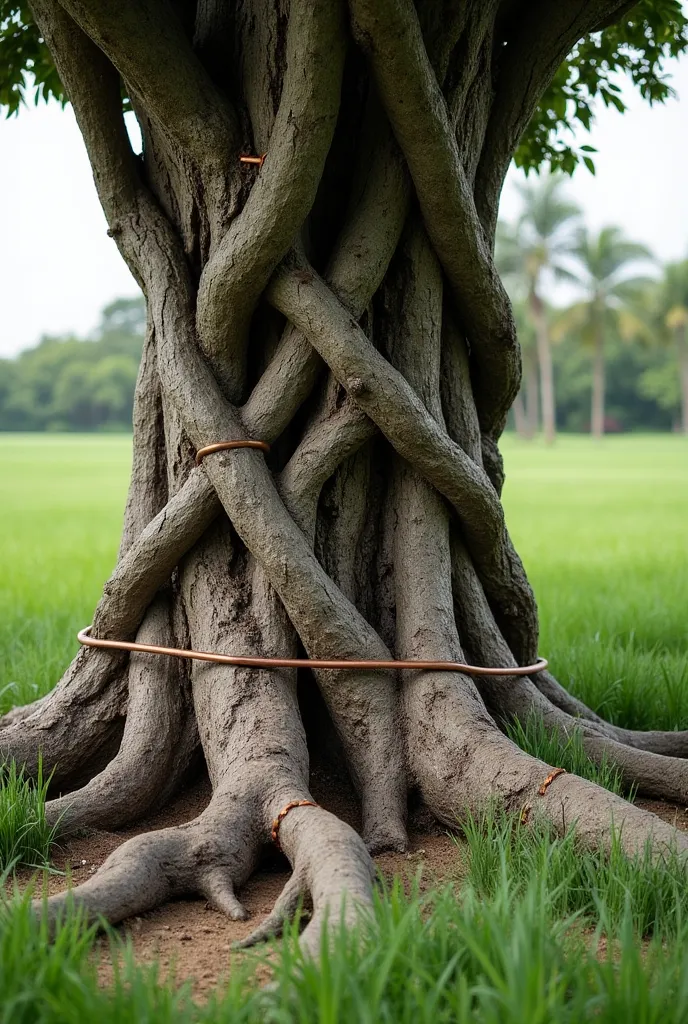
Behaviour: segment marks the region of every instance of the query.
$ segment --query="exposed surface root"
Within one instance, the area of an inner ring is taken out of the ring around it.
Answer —
[[[107,652],[81,649],[54,690],[44,698],[29,706],[29,713],[24,716],[13,716],[9,725],[0,731],[0,759],[14,758],[19,764],[25,765],[28,773],[35,774],[40,756],[46,778],[52,771],[54,786],[64,788],[84,785],[113,755],[121,739],[126,703],[126,673],[121,655]]]
[[[533,681],[542,694],[555,706],[568,714],[595,722],[608,728],[614,729],[593,711],[567,691],[559,683],[549,672],[545,671],[534,677]]]
[[[305,878],[301,872],[294,871],[289,878],[277,899],[271,911],[255,929],[235,944],[236,948],[249,948],[273,937],[280,936],[287,925],[293,920],[299,907],[308,909],[306,905],[307,891]]]
[[[327,922],[352,924],[358,908],[371,902],[374,868],[365,845],[355,831],[332,814],[321,809],[297,808],[286,817],[280,830],[280,842],[293,867],[295,875],[312,902],[311,918],[301,937],[301,946],[316,956],[320,950],[323,930]]]
[[[198,734],[189,695],[185,685],[186,667],[173,659],[133,654],[129,661],[127,717],[119,751],[103,770],[82,789],[48,802],[46,809],[48,820],[66,830],[84,827],[115,829],[138,819],[155,807],[164,803],[185,778],[191,759],[198,747]],[[169,594],[163,594],[152,604],[137,635],[141,642],[168,644],[173,641]]]
[[[613,736],[618,742],[637,749],[675,758],[688,758],[688,731],[653,731],[631,730],[625,729],[605,723]]]
[[[116,849],[92,877],[72,890],[50,897],[47,903],[50,918],[54,919],[70,899],[83,908],[92,920],[101,915],[113,923],[154,908],[164,902],[194,893],[200,893],[215,907],[236,920],[247,916],[234,894],[234,887],[245,880],[254,865],[258,851],[257,839],[245,826],[246,807],[242,804],[238,818],[232,811],[233,798],[219,793],[204,812],[192,822],[135,837]]]

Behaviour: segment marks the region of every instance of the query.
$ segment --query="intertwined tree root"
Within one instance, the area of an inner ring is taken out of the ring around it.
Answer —
[[[534,56],[528,88],[514,80],[508,54],[493,98],[490,60],[500,3],[460,6],[449,16],[431,3],[351,0],[352,35],[363,51],[346,61],[346,12],[337,0],[292,0],[286,29],[275,4],[256,2],[259,18],[236,18],[231,45],[218,7],[199,5],[193,40],[160,0],[118,3],[36,0],[31,4],[77,114],[112,235],[147,296],[149,328],[136,394],[133,472],[119,561],[95,613],[92,635],[248,655],[294,657],[302,644],[310,658],[466,660],[499,667],[533,662],[537,652],[537,609],[503,517],[498,437],[519,382],[519,354],[508,301],[492,265],[489,246],[499,188],[522,123],[557,65]],[[117,828],[144,816],[182,786],[201,748],[214,790],[209,806],[194,821],[128,840],[73,895],[90,912],[117,921],[182,894],[198,892],[231,918],[246,916],[235,892],[255,869],[280,809],[295,800],[311,801],[307,746],[294,673],[82,650],[52,693],[0,722],[0,750],[33,767],[40,750],[57,792],[46,813],[63,828]],[[658,818],[572,774],[543,785],[553,769],[516,748],[499,727],[537,711],[553,730],[579,729],[592,758],[610,757],[641,793],[687,801],[687,733],[634,733],[611,727],[565,692],[551,676],[470,678],[445,672],[316,672],[316,679],[362,805],[362,836],[321,807],[294,807],[281,823],[279,841],[294,871],[273,912],[248,941],[276,932],[304,896],[314,908],[302,942],[317,950],[324,920],[370,901],[373,851],[405,848],[407,792],[415,789],[436,817],[447,824],[495,796],[511,809],[537,806],[561,830],[575,823],[584,842],[607,842],[615,827],[629,853],[650,841],[657,853],[688,842]],[[543,46],[563,50],[619,4],[582,4],[564,32],[555,13],[530,28]],[[217,43],[242,47],[244,100],[233,107],[218,87]],[[338,160],[354,115],[364,123],[346,182],[350,205],[317,217],[342,187]],[[212,442],[246,438],[274,443],[269,462],[255,449],[216,453],[195,468],[194,451]],[[146,142],[142,161],[132,154],[121,114],[121,80],[135,104]],[[255,150],[269,155],[254,181],[238,165],[250,122]],[[63,905],[65,894],[49,899],[51,914]],[[349,87],[357,74],[367,89]]]

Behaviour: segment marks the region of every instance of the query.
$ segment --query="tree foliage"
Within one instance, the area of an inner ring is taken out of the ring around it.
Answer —
[[[134,390],[143,339],[144,307],[142,298],[117,300],[106,307],[94,338],[86,340],[73,337],[44,337],[36,347],[21,353],[15,360],[3,360],[0,364],[0,430],[130,430]]]
[[[31,91],[31,86],[35,87],[35,102],[54,98],[64,106],[67,99],[49,51],[33,20],[28,4],[9,0],[0,0],[0,104],[6,111],[8,116],[17,113]]]
[[[593,147],[586,145],[578,147],[568,141],[578,124],[590,129],[594,116],[594,105],[597,100],[622,112],[626,109],[619,82],[619,73],[625,73],[648,103],[663,102],[674,94],[664,70],[665,60],[682,54],[688,47],[688,23],[679,0],[640,0],[617,22],[587,36],[579,42],[559,68],[539,104],[536,114],[525,131],[515,155],[515,163],[527,173],[546,165],[570,174],[581,160],[594,174]]]

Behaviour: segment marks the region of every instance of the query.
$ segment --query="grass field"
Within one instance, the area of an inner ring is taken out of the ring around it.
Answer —
[[[0,563],[4,569],[0,595],[0,712],[41,695],[54,684],[76,650],[75,630],[89,622],[102,585],[114,565],[122,520],[131,456],[130,437],[102,435],[65,436],[0,434]]]
[[[99,982],[96,963],[103,941],[72,912],[51,942],[22,896],[0,904],[0,1024],[75,1024],[82,1021],[163,1024],[398,1022],[454,1022],[474,1020],[491,1024],[543,1024],[589,1020],[688,1024],[688,907],[684,866],[672,857],[661,867],[642,857],[631,863],[615,848],[610,855],[578,850],[574,833],[557,840],[543,827],[527,829],[487,808],[484,819],[465,825],[464,842],[457,846],[457,884],[422,897],[395,889],[377,899],[374,912],[357,934],[340,934],[317,966],[300,960],[295,929],[271,956],[275,986],[261,991],[253,977],[266,953],[248,960],[205,1005],[195,1006],[188,989],[161,983],[154,969],[138,967],[117,933],[110,936],[122,965],[107,988]],[[542,649],[562,682],[615,721],[631,726],[688,727],[688,443],[680,437],[613,437],[596,446],[586,438],[563,437],[552,450],[506,437],[503,446],[508,477],[504,497],[509,525],[538,597],[542,623]],[[35,698],[53,685],[76,649],[75,631],[87,622],[116,557],[130,461],[130,439],[119,436],[0,436],[0,711]],[[618,789],[614,768],[592,769],[574,740],[563,750],[550,751],[552,760]],[[40,806],[16,777],[0,789],[0,814],[19,815],[23,799],[40,827]],[[533,721],[517,742],[541,748],[553,740]],[[45,853],[39,828],[27,857],[37,864]]]
[[[633,727],[688,727],[688,443],[681,436],[612,436],[599,445],[580,437],[562,437],[553,449],[507,437],[503,444],[507,473],[504,499],[510,530],[534,585],[542,620],[541,652],[550,659],[558,679],[616,722]],[[102,585],[114,565],[125,498],[130,457],[129,437],[94,435],[4,435],[0,435],[0,563],[4,569],[0,600],[0,712],[38,696],[52,686],[76,649],[75,632],[89,621]]]
[[[535,590],[541,612],[542,650],[560,681],[607,717],[630,728],[688,728],[688,439],[676,435],[612,436],[597,444],[584,437],[563,437],[550,449],[507,438],[503,446],[507,475],[504,497],[508,524]]]

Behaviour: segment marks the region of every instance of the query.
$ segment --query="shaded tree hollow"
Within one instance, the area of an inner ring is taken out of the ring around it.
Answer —
[[[475,678],[437,668],[411,672],[362,668],[302,672],[299,703],[295,668],[245,667],[83,648],[51,694],[0,721],[1,755],[54,772],[47,817],[62,828],[118,828],[168,801],[204,759],[213,797],[197,819],[124,842],[72,896],[89,913],[116,921],[193,892],[233,918],[246,916],[237,893],[258,864],[280,811],[299,800],[281,820],[278,840],[293,872],[273,911],[246,942],[276,934],[304,898],[312,910],[301,943],[315,953],[328,915],[349,920],[371,899],[374,851],[405,848],[408,795],[448,826],[493,798],[514,811],[531,804],[562,830],[575,823],[582,842],[607,842],[616,828],[626,849],[684,847],[687,841],[655,816],[592,784],[530,757],[506,738],[504,724],[535,713],[563,734],[578,728],[591,758],[609,758],[641,793],[687,802],[688,737],[683,733],[633,733],[611,726],[568,694],[547,671],[523,677],[509,671],[538,657],[538,616],[532,591],[508,532],[500,497],[504,473],[497,443],[520,383],[520,356],[510,305],[491,258],[499,191],[518,139],[559,63],[579,38],[626,8],[613,0],[555,5],[506,17],[513,4],[393,0],[232,0],[170,6],[161,1],[33,0],[31,7],[77,116],[112,237],[146,296],[148,328],[135,399],[132,473],[119,558],[94,615],[93,637],[237,655],[353,661],[467,661],[504,672]],[[361,834],[312,801],[307,738],[318,743],[334,775],[348,775],[360,801]],[[195,452],[222,439],[265,441],[271,452],[246,447],[194,463]],[[129,97],[143,135],[143,153],[133,154],[122,115],[122,91]],[[57,914],[66,896],[49,898],[48,913]],[[250,153],[268,155],[256,165],[239,160]]]

